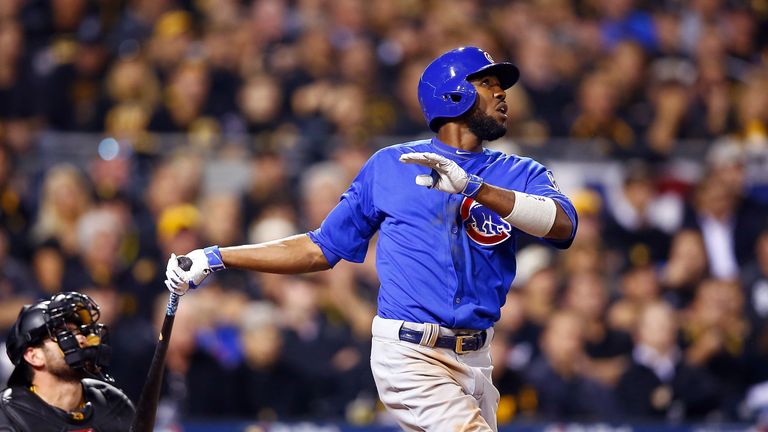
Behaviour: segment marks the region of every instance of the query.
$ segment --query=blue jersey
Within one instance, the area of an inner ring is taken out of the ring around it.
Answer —
[[[559,191],[549,171],[536,161],[486,149],[480,153],[464,152],[433,139],[410,142],[381,149],[369,159],[335,208],[329,214],[318,229],[308,235],[322,250],[332,267],[341,259],[356,262],[364,261],[369,240],[379,230],[376,263],[381,286],[378,297],[378,314],[383,318],[435,323],[445,327],[482,330],[492,326],[497,321],[516,272],[516,229],[491,210],[460,194],[451,194],[417,185],[414,180],[417,175],[431,172],[427,167],[398,162],[401,154],[415,152],[434,152],[455,161],[467,172],[482,177],[487,183],[504,188],[552,198],[560,205],[570,218],[574,228],[569,239],[561,242],[548,241],[556,247],[568,248],[576,231],[577,215],[569,199]]]

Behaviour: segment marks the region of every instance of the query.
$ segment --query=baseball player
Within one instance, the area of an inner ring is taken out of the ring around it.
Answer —
[[[94,432],[105,431],[113,432],[128,431],[134,415],[134,408],[130,400],[119,389],[108,383],[112,380],[105,374],[104,369],[109,360],[110,348],[100,340],[106,331],[105,326],[98,323],[99,307],[86,295],[74,291],[55,295],[49,299],[23,307],[6,340],[7,353],[15,367],[0,398],[0,431],[29,432],[89,431]]]
[[[377,314],[373,323],[371,366],[381,400],[405,431],[497,431],[496,416],[499,394],[491,381],[490,341],[506,295],[515,275],[516,234],[521,231],[541,238],[556,247],[568,248],[577,228],[577,215],[569,199],[560,192],[550,172],[537,161],[485,149],[482,141],[500,139],[506,132],[505,90],[517,81],[519,73],[515,66],[505,62],[495,63],[489,54],[476,47],[462,47],[445,53],[428,65],[419,81],[418,94],[427,123],[437,137],[386,147],[373,155],[317,230],[267,243],[223,248],[212,246],[187,253],[193,264],[188,272],[179,268],[175,254],[170,258],[166,272],[168,289],[179,294],[196,287],[212,272],[233,268],[278,273],[298,273],[329,269],[342,259],[358,263],[364,260],[369,239],[378,231],[377,268],[380,283]]]

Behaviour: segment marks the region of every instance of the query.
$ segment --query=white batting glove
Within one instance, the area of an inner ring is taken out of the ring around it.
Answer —
[[[170,291],[178,295],[184,295],[190,289],[194,289],[201,285],[208,275],[213,272],[225,269],[218,246],[212,246],[204,249],[197,249],[185,255],[188,258],[192,261],[191,267],[187,270],[182,269],[179,265],[177,256],[172,254],[167,264],[165,284]]]
[[[443,156],[434,153],[426,152],[415,152],[401,155],[399,159],[401,162],[421,165],[431,169],[431,173],[418,175],[415,180],[418,185],[436,189],[448,193],[459,193],[473,198],[478,192],[483,182],[482,178],[475,175],[469,174],[455,162]]]

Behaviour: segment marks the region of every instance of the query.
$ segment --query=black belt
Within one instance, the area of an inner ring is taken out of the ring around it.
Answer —
[[[435,347],[450,349],[459,354],[480,350],[484,345],[487,338],[487,331],[485,330],[469,335],[445,336],[438,336]],[[422,338],[423,332],[409,329],[402,327],[399,332],[399,336],[400,340],[418,344],[420,344]]]

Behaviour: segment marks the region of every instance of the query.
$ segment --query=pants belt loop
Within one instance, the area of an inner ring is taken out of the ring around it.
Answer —
[[[439,336],[439,332],[440,328],[438,324],[432,323],[424,323],[424,328],[421,339],[419,343],[420,345],[430,347],[434,347],[436,344]]]

